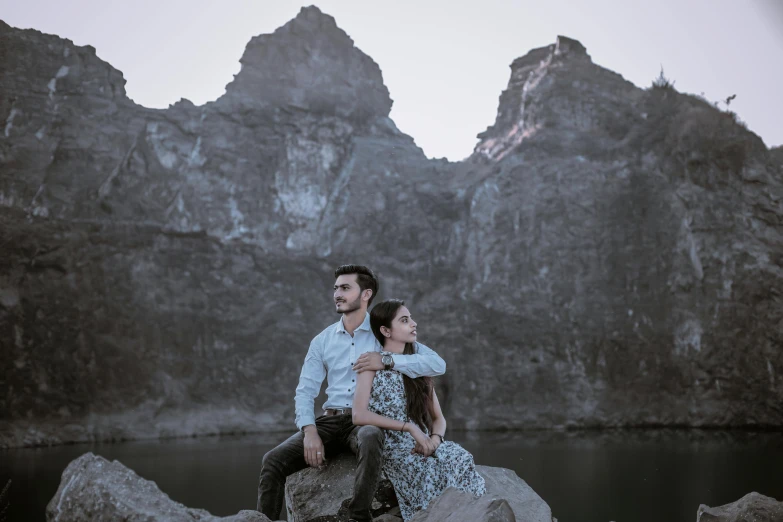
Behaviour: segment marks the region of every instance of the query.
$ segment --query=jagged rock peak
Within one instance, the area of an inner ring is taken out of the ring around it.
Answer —
[[[558,35],[553,52],[554,56],[559,56],[580,57],[590,59],[585,47],[577,40],[560,35]]]
[[[297,16],[271,34],[263,34],[251,39],[241,59],[242,68],[229,85],[219,103],[264,108],[272,106],[339,116],[353,120],[366,121],[388,116],[393,103],[384,84],[380,67],[371,58],[356,47],[348,34],[337,26],[335,19],[314,6],[303,7]]]
[[[587,52],[585,47],[577,40],[565,36],[559,35],[555,43],[539,48],[533,49],[526,54],[514,60],[511,65],[512,74],[517,71],[524,69],[535,68],[550,64],[554,61],[559,60],[582,59],[591,62],[591,59]]]
[[[474,157],[483,157],[494,161],[502,159],[525,141],[546,129],[568,129],[575,132],[590,132],[603,124],[601,120],[607,106],[615,104],[623,105],[623,94],[636,88],[620,76],[593,63],[584,46],[578,40],[558,35],[556,42],[545,47],[537,48],[514,60],[511,65],[511,75],[508,86],[500,96],[497,117],[495,123],[477,136],[481,140],[474,150]]]

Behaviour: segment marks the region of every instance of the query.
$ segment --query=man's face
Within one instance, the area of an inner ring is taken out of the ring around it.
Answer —
[[[342,314],[352,312],[361,308],[362,302],[361,289],[357,281],[358,274],[345,274],[339,276],[335,282],[334,289],[334,300],[336,308],[336,312]]]

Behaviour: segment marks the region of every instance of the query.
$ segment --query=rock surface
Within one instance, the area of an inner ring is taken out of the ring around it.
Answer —
[[[783,502],[779,502],[773,498],[762,495],[756,492],[752,492],[732,503],[713,508],[704,505],[700,505],[697,512],[697,522],[778,522],[783,521]]]
[[[46,508],[47,522],[61,522],[91,520],[239,522],[269,522],[268,518],[255,511],[247,510],[230,517],[216,517],[202,509],[192,509],[172,500],[151,481],[144,479],[117,461],[110,462],[91,453],[86,453],[70,463],[63,473],[59,489]],[[508,469],[477,466],[478,470],[487,481],[487,495],[477,498],[450,488],[425,511],[418,514],[413,520],[424,521],[445,520],[444,514],[459,511],[461,517],[447,519],[452,521],[491,522],[519,521],[532,522],[553,522],[550,507],[522,480]],[[309,522],[345,519],[345,510],[340,508],[352,497],[355,463],[355,459],[352,454],[344,453],[332,459],[323,469],[305,469],[289,477],[286,484],[286,503],[289,522]],[[400,520],[395,493],[388,480],[382,480],[373,503],[374,520],[389,521]]]
[[[506,520],[532,522],[553,522],[551,510],[544,500],[511,470],[477,465],[477,469],[486,480],[487,494],[477,499],[471,495],[455,490],[447,490],[441,499],[431,505],[426,514],[417,515],[414,520],[442,520],[441,516],[451,511],[460,511],[462,518],[453,518],[454,522],[465,520],[475,522],[482,520],[502,522]],[[286,504],[289,522],[309,522],[322,517],[337,517],[341,506],[352,498],[355,466],[355,457],[347,452],[332,459],[322,470],[308,468],[288,477],[286,484]],[[399,509],[393,488],[388,480],[382,480],[373,503],[373,515],[376,519],[384,515],[399,516]]]
[[[522,479],[509,469],[484,466],[477,466],[477,469],[485,479],[487,488],[486,500],[493,499],[505,499],[519,522],[550,522],[554,520],[552,512],[548,504]],[[506,509],[501,507],[496,502],[496,511],[499,517]],[[441,504],[447,505],[441,500]]]
[[[412,518],[410,522],[514,522],[527,519],[517,519],[507,500],[500,498],[496,498],[492,495],[484,495],[477,498],[470,494],[449,487],[444,493]],[[547,522],[552,522],[550,518]]]
[[[121,520],[131,522],[269,522],[268,518],[257,511],[245,510],[228,517],[216,517],[202,509],[193,509],[171,500],[154,482],[143,479],[117,461],[110,462],[101,457],[87,453],[70,463],[63,473],[61,482],[56,494],[49,503],[46,510],[47,522],[71,522]]]
[[[783,427],[783,306],[783,167],[779,149],[769,151],[757,136],[704,100],[665,88],[640,89],[592,61],[581,43],[563,37],[514,61],[495,123],[482,133],[473,155],[462,163],[431,160],[388,117],[391,101],[377,65],[328,16],[311,6],[275,33],[252,39],[242,58],[242,68],[220,99],[198,107],[184,99],[165,110],[144,109],[126,97],[122,74],[86,48],[52,35],[0,25],[3,65],[0,72],[0,311],[0,423],[0,447],[289,428],[293,419],[292,395],[310,338],[337,318],[331,310],[332,269],[345,262],[369,263],[381,276],[381,297],[404,297],[419,317],[421,339],[445,357],[449,370],[437,385],[450,428],[518,428],[656,426]]]
[[[343,453],[329,459],[328,465],[321,469],[307,468],[288,477],[285,490],[286,508],[289,522],[309,522],[321,517],[334,517],[347,513],[346,508],[340,509],[352,498],[356,464],[355,455],[348,453]],[[379,484],[372,506],[373,517],[379,517],[392,511],[398,515],[398,504],[394,490],[389,481],[383,478]]]

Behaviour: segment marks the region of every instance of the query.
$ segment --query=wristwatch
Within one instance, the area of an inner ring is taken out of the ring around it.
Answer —
[[[381,351],[381,358],[382,362],[384,365],[384,370],[391,370],[394,366],[394,361],[391,352]]]

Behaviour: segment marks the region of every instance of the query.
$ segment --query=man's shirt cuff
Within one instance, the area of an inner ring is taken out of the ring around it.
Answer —
[[[302,427],[312,424],[313,426],[315,423],[315,418],[312,414],[310,415],[303,415],[299,416],[296,422],[297,428],[301,431]]]

